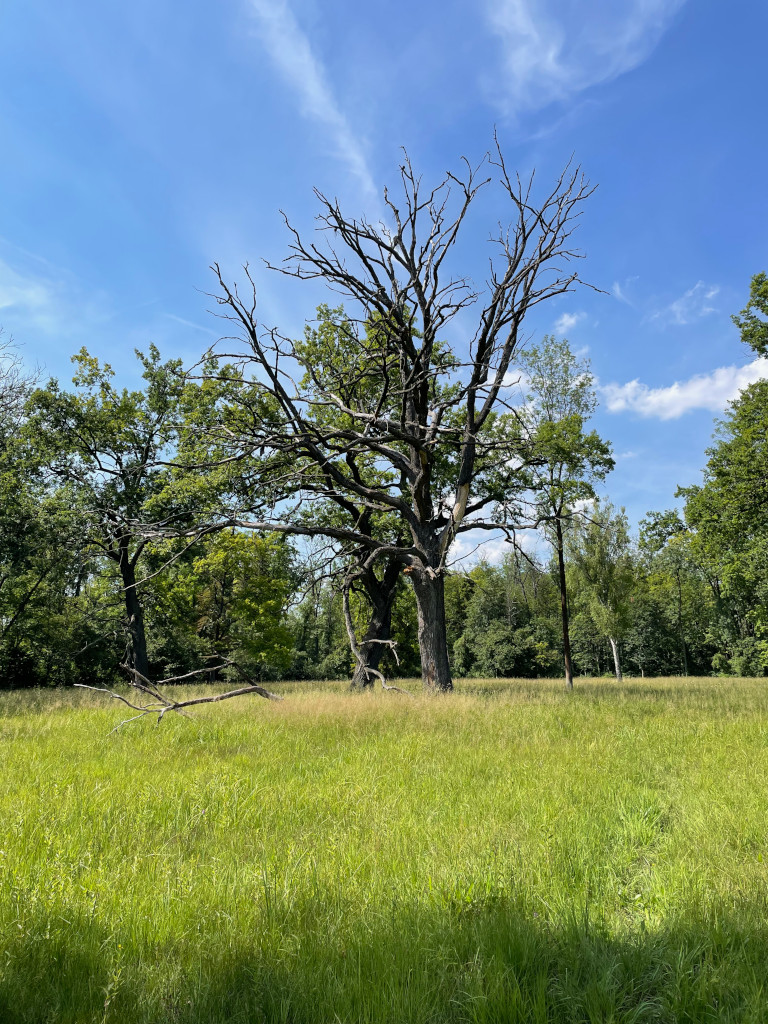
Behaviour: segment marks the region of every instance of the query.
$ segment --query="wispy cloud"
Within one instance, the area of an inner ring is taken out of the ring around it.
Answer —
[[[181,325],[194,330],[205,333],[211,336],[218,337],[218,333],[212,329],[198,324],[170,313],[164,313],[163,316]]]
[[[0,259],[0,326],[18,345],[25,360],[32,365],[41,364],[45,372],[57,375],[64,379],[70,376],[69,354],[84,345],[95,355],[107,359],[119,370],[135,376],[137,372],[133,355],[134,348],[145,349],[150,339],[163,348],[170,343],[180,355],[186,338],[199,338],[198,331],[215,337],[217,332],[187,319],[156,310],[157,299],[116,308],[112,297],[64,270],[35,255],[5,244],[6,259]],[[190,355],[196,358],[199,341],[189,340]]]
[[[564,100],[594,85],[609,81],[641,64],[655,47],[685,0],[591,0],[589,5],[575,4],[566,0],[486,0],[487,21],[503,43],[507,102],[513,113],[542,108],[553,101]]]
[[[52,295],[50,286],[41,280],[25,276],[16,271],[7,263],[0,261],[0,310],[13,310],[28,316],[37,316],[46,315],[52,303]]]
[[[621,282],[615,281],[611,288],[612,295],[618,300],[631,306],[634,304],[628,294],[629,286],[638,279],[636,274],[625,279]]]
[[[711,305],[711,300],[715,298],[721,289],[716,285],[707,285],[702,281],[698,281],[694,286],[668,305],[652,314],[650,319],[666,324],[679,325],[686,325],[713,313],[717,312],[717,308]]]
[[[728,366],[719,368],[708,374],[698,374],[685,381],[677,382],[667,387],[651,388],[637,380],[622,385],[610,384],[601,387],[608,410],[615,413],[629,411],[637,413],[644,417],[664,420],[675,419],[692,410],[699,409],[719,412],[745,388],[757,380],[768,376],[768,358],[761,357],[744,366]]]
[[[49,272],[47,267],[32,270],[20,268],[0,259],[0,323],[23,344],[32,337],[39,334],[62,337],[71,334],[77,323],[77,312],[72,297],[72,284]]]
[[[269,55],[281,74],[298,96],[303,114],[328,129],[337,152],[368,197],[374,197],[377,192],[361,141],[353,131],[335,96],[324,67],[313,51],[310,41],[300,26],[286,0],[249,0],[249,6],[256,18],[260,36]]]
[[[557,320],[554,325],[554,330],[559,334],[564,334],[573,329],[575,326],[586,318],[587,314],[582,311],[572,313],[563,313]]]

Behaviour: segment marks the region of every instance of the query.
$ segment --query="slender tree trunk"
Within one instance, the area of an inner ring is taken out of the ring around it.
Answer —
[[[679,568],[676,574],[678,589],[678,623],[682,653],[683,659],[684,675],[688,677],[688,667],[687,648],[686,644],[683,617],[683,606],[681,581]]]
[[[367,668],[378,669],[386,644],[372,641],[387,641],[391,639],[391,629],[392,613],[398,581],[402,570],[402,564],[393,560],[387,563],[382,580],[378,580],[372,570],[361,579],[371,606],[371,614],[363,641],[358,644],[364,663],[357,662],[351,685],[351,689],[370,687],[374,685],[375,677],[364,670]]]
[[[555,518],[556,534],[561,612],[563,642],[565,677],[566,687],[570,692],[573,688],[573,671],[569,629],[569,619],[567,597],[567,589],[565,569],[562,524],[560,517]]]
[[[416,598],[418,619],[418,634],[422,672],[422,682],[425,689],[432,691],[450,692],[453,688],[448,657],[445,615],[444,586],[444,577],[442,573],[433,574],[428,570],[414,567],[410,574]]]
[[[618,683],[623,681],[623,677],[620,664],[619,648],[618,643],[615,638],[609,637],[611,647],[614,661],[616,679]]]
[[[132,667],[144,676],[148,676],[149,669],[143,611],[136,587],[136,581],[135,568],[131,561],[127,545],[121,545],[120,552],[119,567],[123,584],[125,604],[131,643],[131,649]]]

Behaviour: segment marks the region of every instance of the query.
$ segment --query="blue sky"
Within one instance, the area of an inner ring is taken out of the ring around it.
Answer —
[[[768,268],[765,105],[762,86],[768,5],[752,0],[491,0],[431,2],[312,0],[135,1],[130,4],[4,0],[0,14],[0,325],[21,345],[26,360],[68,379],[70,355],[83,345],[132,380],[135,349],[156,342],[164,355],[192,359],[219,334],[205,292],[213,286],[208,265],[216,259],[232,279],[245,259],[256,265],[261,318],[295,333],[325,294],[261,270],[260,258],[280,261],[288,246],[279,208],[306,232],[316,211],[312,186],[340,197],[347,212],[377,214],[382,186],[395,180],[401,145],[427,180],[436,179],[463,154],[477,160],[488,147],[496,125],[509,165],[549,183],[572,154],[598,188],[585,211],[579,235],[585,277],[608,294],[581,291],[545,308],[530,325],[534,338],[555,331],[589,354],[602,394],[595,426],[613,442],[618,464],[605,489],[636,520],[648,510],[671,506],[675,487],[698,481],[715,417],[744,384],[767,370],[741,344],[729,317],[745,303],[750,276]],[[487,204],[463,253],[467,275],[483,277],[488,218],[504,214]]]

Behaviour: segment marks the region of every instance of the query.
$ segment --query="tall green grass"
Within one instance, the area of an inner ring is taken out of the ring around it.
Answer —
[[[282,704],[255,699],[198,709],[192,719],[143,720],[110,734],[127,710],[80,691],[0,695],[0,1020],[3,1024],[339,1022],[517,1022],[768,1021],[768,680],[651,680],[624,684],[579,681],[571,697],[554,682],[474,681],[450,696],[412,699],[395,693],[352,695],[339,686],[286,686]]]

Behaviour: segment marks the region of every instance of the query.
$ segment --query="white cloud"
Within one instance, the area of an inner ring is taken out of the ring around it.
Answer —
[[[590,0],[589,5],[572,3],[567,0],[486,0],[486,15],[492,29],[503,43],[508,103],[514,113],[541,108],[553,101],[564,100],[594,85],[609,81],[639,65],[648,57],[668,27],[673,16],[686,0]]]
[[[299,25],[286,0],[249,0],[250,8],[256,16],[261,38],[271,58],[284,78],[298,95],[303,115],[318,122],[329,130],[337,152],[369,197],[374,197],[377,191],[367,163],[361,142],[353,132],[334,95],[323,66],[314,53],[309,40]]]
[[[589,515],[593,511],[595,504],[595,498],[585,498],[576,500],[572,505],[572,509],[575,514]]]
[[[628,295],[628,289],[631,284],[638,279],[637,274],[626,278],[623,282],[615,281],[612,286],[611,292],[616,299],[631,306],[634,305]]]
[[[719,368],[708,374],[697,374],[686,381],[678,382],[666,387],[650,388],[638,380],[621,385],[612,383],[601,388],[608,410],[615,413],[629,411],[635,412],[644,417],[650,417],[666,420],[678,418],[685,413],[695,409],[702,409],[719,412],[745,388],[758,379],[768,377],[768,358],[761,357],[744,366],[728,366]]]
[[[686,325],[699,319],[716,312],[716,307],[711,305],[711,300],[715,298],[721,289],[716,285],[706,285],[701,280],[677,299],[662,309],[652,314],[651,320],[658,320],[665,324]]]
[[[458,535],[449,552],[449,567],[455,570],[468,570],[482,560],[490,564],[500,564],[506,555],[511,554],[515,548],[502,532],[496,533],[484,530],[473,530]],[[521,549],[532,557],[536,555],[542,545],[542,539],[538,531],[529,529],[516,532],[516,543]]]
[[[585,319],[587,315],[584,311],[580,311],[575,313],[563,313],[555,323],[554,328],[557,333],[562,335],[574,328],[577,324]]]

